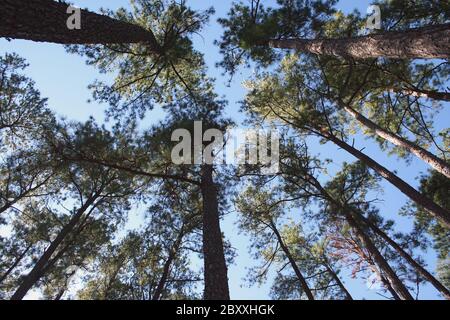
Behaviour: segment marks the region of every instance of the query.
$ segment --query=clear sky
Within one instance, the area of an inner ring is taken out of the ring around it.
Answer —
[[[19,40],[6,41],[0,38],[0,54],[7,52],[16,52],[27,60],[30,64],[26,74],[36,81],[37,86],[45,97],[49,97],[49,106],[59,114],[70,120],[84,121],[91,116],[103,123],[105,106],[86,102],[92,97],[87,87],[95,79],[111,80],[111,75],[100,75],[95,68],[86,66],[82,57],[66,53],[62,46],[54,44],[37,43]],[[221,30],[216,21],[217,17],[225,16],[231,4],[232,0],[191,0],[187,2],[195,9],[205,9],[211,6],[215,6],[216,14],[202,33],[194,38],[196,48],[205,54],[210,76],[217,79],[216,91],[230,102],[227,111],[228,115],[240,118],[238,102],[244,97],[245,91],[240,83],[251,74],[248,70],[236,76],[230,87],[225,86],[226,79],[221,77],[221,71],[214,66],[220,59],[218,48],[213,45],[213,41],[221,36]],[[235,223],[235,213],[230,213],[222,224],[223,232],[237,250],[238,256],[235,264],[230,267],[229,272],[231,296],[234,299],[267,299],[271,283],[261,287],[245,287],[243,279],[247,273],[246,268],[255,264],[248,254],[248,238],[239,234]],[[428,169],[420,162],[414,159],[408,167],[405,162],[394,157],[388,157],[380,151],[377,145],[358,136],[355,144],[358,148],[366,147],[365,152],[392,170],[396,170],[399,176],[411,184],[417,186],[417,177]],[[384,199],[379,205],[382,214],[387,218],[398,217],[397,211],[405,202],[405,197],[398,191],[387,183],[383,183],[384,192],[377,197]],[[376,299],[381,298],[374,290],[369,290],[363,281],[349,278],[348,272],[343,272],[343,277],[352,295],[356,298]],[[112,9],[128,6],[128,0],[77,0],[71,2],[80,7],[87,7],[94,11],[101,7]],[[332,157],[335,162],[334,166],[337,170],[341,161],[355,161],[342,151],[328,144],[323,146],[314,146],[314,151],[319,152],[325,157]],[[341,10],[348,12],[357,9],[365,13],[370,2],[366,0],[341,0],[338,6]],[[450,116],[449,107],[445,110],[437,120],[437,127],[448,127]],[[437,298],[433,289],[427,285],[422,288],[420,298]],[[404,218],[396,218],[400,230],[408,230],[411,226],[411,221]],[[424,254],[430,270],[434,270],[435,255],[433,251]],[[163,115],[160,110],[155,110],[150,114],[149,123],[160,119]],[[274,1],[262,1],[266,4]]]

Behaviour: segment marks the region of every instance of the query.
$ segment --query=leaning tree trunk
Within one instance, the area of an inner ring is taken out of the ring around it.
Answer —
[[[322,133],[323,137],[329,140],[348,152],[367,165],[384,178],[396,187],[409,198],[439,220],[442,224],[448,228],[450,228],[450,212],[437,204],[419,192],[403,180],[383,166],[365,154],[332,134],[326,133]]]
[[[364,59],[382,57],[388,58],[407,59],[421,58],[432,59],[440,58],[447,59],[450,57],[450,24],[445,24],[401,31],[392,31],[373,35],[334,39],[273,39],[264,43],[273,48],[294,49],[298,51],[321,55],[338,56],[348,58]]]
[[[167,280],[170,274],[170,269],[178,251],[181,244],[184,236],[184,232],[182,227],[178,236],[170,250],[168,257],[164,264],[163,269],[163,271],[160,279],[153,295],[151,298],[153,300],[160,300],[161,297],[163,293],[163,291],[166,286]]]
[[[209,300],[230,300],[227,272],[222,235],[220,227],[220,223],[218,203],[218,192],[217,187],[213,180],[213,167],[210,165],[203,165],[201,176],[201,190],[203,201],[203,242],[204,264],[204,280],[205,284],[204,293],[204,299]]]
[[[425,98],[435,100],[446,101],[450,101],[450,92],[444,92],[428,90],[421,89],[415,88],[407,88],[405,89],[392,89],[389,91],[396,93],[400,93],[404,95],[407,95],[420,98]]]
[[[346,219],[350,226],[355,232],[357,236],[370,254],[377,265],[382,270],[388,281],[392,287],[402,300],[414,300],[408,290],[382,255],[376,247],[370,238],[366,233],[361,227],[359,223],[354,217],[351,213],[344,209],[344,212]]]
[[[341,280],[338,275],[328,263],[327,261],[324,265],[327,271],[331,276],[340,289],[344,294],[345,296],[345,300],[353,300],[353,299],[350,293],[345,286]]]
[[[124,43],[146,43],[154,52],[159,53],[160,48],[154,35],[151,31],[136,25],[84,10],[81,10],[81,29],[76,29],[72,30],[68,28],[67,21],[71,15],[67,13],[69,4],[61,3],[50,0],[2,0],[0,3],[0,37],[38,41],[65,44],[101,44]]]
[[[384,240],[402,257],[421,275],[428,281],[448,300],[450,300],[450,291],[439,281],[430,273],[423,267],[418,263],[398,244],[391,238],[382,230],[368,219],[361,215],[360,216],[361,220],[371,229],[379,236]]]
[[[32,248],[33,245],[31,243],[16,259],[14,263],[10,266],[0,278],[0,283],[2,283],[12,272],[19,264],[23,259],[28,251]]]
[[[366,117],[349,106],[343,106],[343,109],[349,114],[363,126],[373,131],[380,137],[390,142],[395,145],[403,148],[415,155],[435,169],[437,171],[449,178],[450,178],[450,165],[430,152],[424,149],[408,140],[389,131],[384,129]]]
[[[68,224],[64,226],[57,236],[36,263],[33,268],[23,280],[22,282],[11,298],[11,300],[21,300],[27,293],[36,283],[42,277],[43,273],[52,256],[56,251],[61,244],[74,229],[77,224],[80,220],[83,215],[86,211],[95,201],[98,196],[94,196],[89,199],[71,218]]]
[[[289,249],[285,244],[277,228],[273,222],[271,220],[270,226],[276,237],[281,248],[285,254],[300,284],[308,299],[309,300],[315,300],[314,296],[306,280],[298,266]]]

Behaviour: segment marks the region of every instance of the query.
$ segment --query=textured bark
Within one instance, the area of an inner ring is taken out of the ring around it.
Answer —
[[[413,143],[412,142],[384,129],[349,106],[343,106],[344,110],[363,126],[373,131],[380,137],[390,142],[395,145],[403,148],[415,155],[419,158],[425,162],[437,171],[449,178],[450,178],[450,165],[430,152]]]
[[[344,213],[347,221],[350,226],[355,232],[357,236],[371,256],[374,261],[383,272],[384,275],[392,287],[402,300],[414,300],[414,299],[409,292],[402,282],[376,247],[370,238],[366,233],[363,228],[361,228],[359,221],[356,220],[352,213],[344,209]]]
[[[124,43],[147,43],[150,48],[155,52],[159,52],[160,48],[153,33],[139,26],[118,20],[102,15],[90,12],[86,10],[81,11],[81,30],[70,30],[67,26],[67,21],[70,16],[67,12],[68,4],[56,2],[52,0],[2,0],[0,3],[0,37],[65,44],[101,44]]]
[[[369,220],[364,217],[361,214],[360,217],[368,227],[384,240],[402,257],[421,275],[428,281],[448,300],[450,300],[450,291],[439,281],[430,273],[423,267],[418,263],[398,244],[391,238],[382,230]]]
[[[60,232],[45,251],[36,263],[33,268],[23,280],[22,282],[11,298],[11,300],[21,300],[27,293],[39,280],[43,275],[45,270],[53,255],[61,244],[74,229],[77,224],[81,219],[83,215],[92,204],[94,203],[98,196],[93,196],[73,215],[68,223],[64,226]]]
[[[302,52],[308,52],[313,54],[337,56],[348,58],[349,57],[360,59],[375,58],[380,57],[404,59],[424,58],[431,59],[441,58],[446,59],[450,57],[450,24],[442,24],[444,25],[431,26],[403,31],[395,31],[378,34],[348,38],[332,39],[274,39],[267,42],[269,46],[274,48],[293,49]]]
[[[6,271],[0,278],[0,283],[2,283],[12,272],[18,265],[23,259],[28,251],[31,249],[32,245],[30,244],[22,253],[19,257],[17,257],[15,261]]]
[[[284,253],[288,259],[291,266],[300,284],[300,285],[307,296],[309,301],[310,300],[315,300],[314,296],[310,288],[309,287],[307,282],[298,266],[289,249],[285,244],[277,228],[273,222],[271,222],[270,225],[272,230],[277,238],[279,244]]]
[[[419,192],[403,180],[383,166],[371,158],[347,143],[331,134],[323,133],[323,136],[341,148],[345,150],[367,165],[397,188],[409,198],[423,208],[429,213],[438,219],[442,224],[448,228],[450,228],[450,212],[437,204]]]
[[[163,271],[154,293],[152,297],[152,300],[160,300],[168,278],[170,274],[170,269],[177,253],[183,239],[184,235],[184,231],[182,230],[181,230],[175,242],[170,250],[168,257],[164,264],[163,269]]]
[[[205,165],[202,167],[201,190],[203,201],[203,242],[204,264],[204,283],[205,281],[204,296],[204,300],[230,300],[227,272],[222,235],[220,227],[220,223],[218,203],[218,191],[213,179],[213,169],[211,165]]]
[[[339,277],[336,273],[328,263],[326,263],[325,265],[325,269],[326,267],[328,273],[331,275],[335,282],[344,294],[346,298],[346,300],[353,300],[352,296],[351,295]]]

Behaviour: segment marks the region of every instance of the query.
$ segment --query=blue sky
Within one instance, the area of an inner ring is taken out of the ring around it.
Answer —
[[[85,120],[92,116],[100,122],[104,121],[104,111],[106,106],[87,102],[92,97],[87,87],[95,79],[111,80],[111,75],[100,75],[95,68],[86,66],[82,57],[66,53],[61,45],[16,40],[8,41],[0,38],[0,54],[7,52],[16,52],[27,60],[30,65],[26,74],[36,81],[37,86],[45,97],[49,97],[49,106],[59,114],[70,120]],[[237,112],[239,108],[238,102],[244,97],[245,91],[240,83],[251,75],[251,70],[244,70],[235,77],[230,87],[225,86],[226,80],[221,75],[222,70],[215,68],[215,63],[221,59],[217,49],[212,42],[220,37],[222,31],[215,20],[219,17],[224,16],[231,4],[232,0],[191,0],[187,2],[195,9],[205,9],[211,6],[215,6],[216,14],[200,35],[194,38],[196,48],[204,54],[209,70],[209,75],[217,80],[216,91],[228,99],[227,115],[242,118]],[[231,295],[233,299],[267,299],[271,283],[262,287],[242,287],[247,268],[255,263],[248,255],[248,238],[239,234],[235,223],[235,214],[230,213],[222,223],[224,233],[238,251],[238,257],[234,266],[230,266],[229,273]],[[396,170],[399,176],[411,184],[417,187],[417,177],[428,169],[420,162],[414,159],[408,167],[403,160],[386,156],[373,142],[358,138],[355,145],[361,148],[366,147],[365,152],[392,170]],[[383,183],[384,193],[378,196],[385,200],[379,204],[382,214],[388,218],[397,217],[398,210],[405,202],[405,197],[389,184]],[[368,290],[364,281],[349,279],[348,272],[344,272],[343,277],[354,298],[381,299],[373,290]],[[112,9],[128,6],[128,0],[77,0],[71,2],[80,7],[87,7],[94,11],[101,7]],[[326,157],[332,157],[336,163],[332,165],[338,170],[340,161],[355,161],[333,145],[327,144],[322,146],[314,146],[314,151]],[[370,2],[366,0],[341,0],[338,6],[343,11],[348,12],[357,9],[365,13]],[[446,109],[437,121],[437,127],[447,127],[450,116],[449,108]],[[425,285],[421,291],[421,298],[427,299],[436,297],[433,288]],[[400,230],[408,230],[412,222],[404,218],[396,218]],[[434,270],[435,253],[429,251],[425,256],[430,270]],[[163,116],[161,111],[154,109],[147,120],[150,123],[159,119]],[[273,1],[262,1],[267,4]]]

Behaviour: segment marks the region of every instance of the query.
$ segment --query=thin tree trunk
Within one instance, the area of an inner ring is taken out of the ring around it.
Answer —
[[[307,296],[309,301],[310,300],[315,300],[314,296],[306,280],[302,274],[295,260],[292,256],[289,249],[285,244],[277,228],[273,222],[271,220],[270,225],[270,226],[276,237],[281,248],[288,259],[291,266],[300,284],[300,285]]]
[[[408,88],[406,89],[393,89],[390,91],[397,93],[401,93],[405,95],[408,95],[421,98],[425,98],[434,100],[445,101],[450,101],[450,92],[443,92],[427,90],[420,89],[414,88]]]
[[[394,300],[402,300],[395,290],[394,290],[392,286],[386,278],[377,270],[377,272],[380,278],[380,280],[386,289],[389,291],[392,296]]]
[[[343,208],[346,219],[350,226],[355,232],[357,236],[368,251],[372,257],[375,262],[379,267],[382,271],[393,288],[398,294],[402,300],[414,300],[414,299],[409,292],[402,282],[376,247],[370,238],[362,228],[354,217],[352,213],[348,212],[345,208]]]
[[[430,152],[411,142],[395,134],[384,129],[349,106],[343,106],[343,109],[349,114],[363,126],[375,132],[379,136],[397,146],[404,148],[428,164],[432,167],[437,171],[449,178],[450,178],[450,165]]]
[[[169,255],[165,263],[163,268],[163,272],[155,290],[155,291],[151,299],[154,300],[158,300],[161,298],[162,294],[167,282],[167,280],[170,274],[170,269],[172,265],[172,263],[179,248],[181,244],[182,240],[184,236],[184,232],[185,231],[181,230],[174,244],[170,250]]]
[[[348,58],[364,59],[380,57],[402,59],[410,59],[419,58],[434,59],[438,58],[447,59],[450,57],[450,24],[444,24],[401,31],[393,31],[380,34],[347,38],[333,39],[273,39],[264,43],[273,48],[294,49],[298,51],[321,55],[338,56]]]
[[[220,227],[220,223],[218,203],[218,194],[217,187],[213,180],[213,169],[211,165],[205,165],[202,167],[201,180],[201,190],[203,201],[203,242],[204,264],[204,280],[205,284],[204,295],[204,299],[209,300],[230,300],[227,272],[222,235]]]
[[[73,230],[83,215],[86,211],[95,201],[99,197],[97,195],[90,198],[71,218],[68,224],[65,225],[57,236],[43,254],[34,266],[33,268],[24,279],[16,291],[11,298],[11,300],[21,300],[43,275],[43,271],[46,267],[52,256],[60,245]]]
[[[448,228],[450,228],[450,213],[445,209],[423,195],[403,180],[383,166],[371,158],[332,134],[324,133],[323,136],[340,147],[348,152],[367,165],[396,187],[404,194],[436,218],[441,221],[442,224]]]
[[[428,281],[448,300],[450,300],[450,291],[439,281],[423,267],[418,263],[398,244],[392,239],[382,230],[368,219],[361,215],[360,216],[361,220],[379,236],[384,240],[402,257],[421,275]]]
[[[330,275],[331,275],[335,282],[339,287],[344,294],[346,298],[346,300],[353,300],[352,296],[351,295],[342,282],[339,277],[329,264],[328,265],[328,262],[324,264],[324,265]]]
[[[38,41],[65,44],[101,44],[124,43],[146,43],[156,53],[160,53],[160,48],[153,33],[139,26],[98,14],[90,12],[86,10],[81,10],[81,29],[76,29],[72,30],[68,28],[67,21],[71,15],[66,12],[69,5],[65,3],[56,2],[52,0],[2,0],[0,4],[0,37]]]
[[[23,259],[28,251],[32,248],[32,244],[30,244],[22,253],[19,257],[17,257],[14,263],[8,269],[0,278],[0,283],[2,283],[11,273]]]

